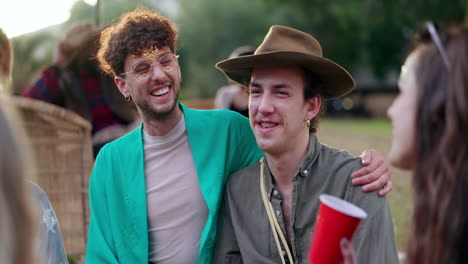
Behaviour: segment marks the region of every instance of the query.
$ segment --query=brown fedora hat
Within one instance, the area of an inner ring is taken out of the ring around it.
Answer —
[[[320,44],[315,38],[308,34],[288,27],[275,25],[271,27],[262,44],[256,50],[254,54],[225,60],[217,63],[215,67],[220,70],[231,80],[246,87],[250,81],[252,70],[255,67],[262,67],[298,65],[308,69],[317,75],[323,84],[323,88],[320,92],[323,97],[327,99],[333,99],[344,95],[350,92],[355,86],[354,81],[349,73],[343,68],[334,62],[323,57]]]

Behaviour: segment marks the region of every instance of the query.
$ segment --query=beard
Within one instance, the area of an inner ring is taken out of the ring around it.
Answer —
[[[138,109],[142,112],[141,114],[148,117],[152,120],[157,120],[157,121],[170,119],[174,113],[176,108],[178,104],[177,104],[179,96],[179,92],[178,91],[175,95],[173,100],[170,105],[164,108],[158,108],[158,106],[153,106],[147,103],[139,103],[135,102],[136,105]]]

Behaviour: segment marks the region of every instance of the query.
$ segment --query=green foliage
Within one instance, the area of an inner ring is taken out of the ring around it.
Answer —
[[[52,47],[55,42],[55,37],[50,33],[43,31],[21,37],[13,38],[11,42],[13,47],[14,53],[13,78],[12,87],[11,86],[13,94],[19,94],[31,84],[37,76],[39,68],[52,60],[53,54]]]
[[[84,21],[94,21],[95,17],[95,11],[94,7],[89,5],[82,0],[78,0],[73,6],[70,11],[70,17],[66,22],[60,25],[50,27],[39,31],[14,38],[12,42],[14,49],[14,62],[12,90],[14,94],[19,94],[33,83],[39,74],[40,68],[52,63],[56,46],[59,40],[65,35],[65,31],[73,24]],[[114,19],[120,16],[121,14],[131,10],[138,6],[146,6],[153,7],[145,0],[136,0],[132,1],[120,0],[101,0],[101,4],[99,10],[99,16],[100,24],[110,23]]]
[[[326,56],[338,62],[346,68],[351,68],[360,65],[369,65],[379,77],[384,77],[389,72],[398,70],[407,51],[407,47],[414,33],[420,31],[424,21],[433,20],[443,25],[464,21],[468,11],[466,0],[382,0],[375,1],[349,0],[345,1],[335,0],[291,0],[286,2],[278,0],[263,0],[266,4],[273,8],[294,8],[300,20],[294,23],[301,24],[303,30],[313,33],[320,41]]]
[[[184,94],[188,97],[206,97],[213,96],[219,87],[226,84],[226,78],[214,66],[216,62],[227,58],[234,49],[242,45],[259,45],[272,22],[277,11],[269,11],[261,1],[241,0],[234,1],[230,0],[181,0],[181,12],[178,22],[180,36],[179,45],[184,82]]]
[[[114,19],[118,18],[123,14],[129,11],[133,10],[138,6],[152,6],[145,0],[135,0],[131,1],[123,0],[101,0],[98,8],[99,12],[98,21],[100,25],[112,23]],[[87,4],[87,3],[82,0],[75,2],[70,12],[70,17],[65,24],[73,24],[80,21],[92,21],[96,22],[96,8]]]
[[[384,78],[390,72],[397,72],[408,50],[408,45],[414,33],[422,29],[423,22],[430,19],[445,25],[451,22],[466,20],[468,11],[466,0],[346,0],[290,0],[286,1],[276,0],[180,0],[180,12],[175,20],[180,36],[179,47],[180,61],[183,73],[184,97],[212,97],[219,87],[226,84],[226,80],[222,73],[215,69],[215,63],[228,57],[232,50],[241,45],[259,45],[272,24],[290,26],[312,34],[321,42],[324,55],[351,71],[354,67],[369,66],[378,77]],[[39,66],[49,64],[52,60],[55,44],[71,24],[85,20],[95,21],[95,9],[83,1],[79,0],[73,6],[69,20],[54,33],[41,32],[38,37],[22,36],[14,40],[15,52],[14,88],[16,92],[24,89],[37,74]],[[152,7],[148,0],[100,0],[99,24],[110,23],[122,14],[140,5]],[[165,15],[164,10],[160,12]]]

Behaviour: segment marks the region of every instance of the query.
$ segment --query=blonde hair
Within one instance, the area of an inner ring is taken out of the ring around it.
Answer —
[[[9,85],[10,85],[11,79],[13,60],[13,55],[12,46],[8,38],[0,27],[0,92],[5,92]]]
[[[0,151],[0,263],[5,264],[39,263],[38,262],[34,246],[36,234],[36,228],[39,224],[34,220],[38,219],[35,209],[32,203],[31,192],[27,184],[26,179],[31,179],[34,171],[31,157],[25,146],[26,137],[20,126],[21,120],[17,115],[9,97],[7,88],[10,83],[13,57],[11,44],[2,30],[0,29],[0,131],[0,146],[2,146],[2,151]]]
[[[3,151],[0,152],[0,263],[9,264],[38,263],[34,251],[34,245],[37,225],[36,218],[36,212],[33,207],[29,189],[25,179],[32,171],[28,165],[28,154],[24,150],[24,144],[20,139],[25,138],[21,130],[15,126],[19,120],[16,116],[5,95],[0,94],[0,132],[1,130],[0,143]]]

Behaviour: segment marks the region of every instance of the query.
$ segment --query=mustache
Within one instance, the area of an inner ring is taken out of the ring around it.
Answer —
[[[172,80],[164,80],[162,81],[156,81],[152,83],[151,84],[148,89],[149,93],[150,92],[157,87],[162,86],[167,86],[165,85],[173,87],[174,83]]]

